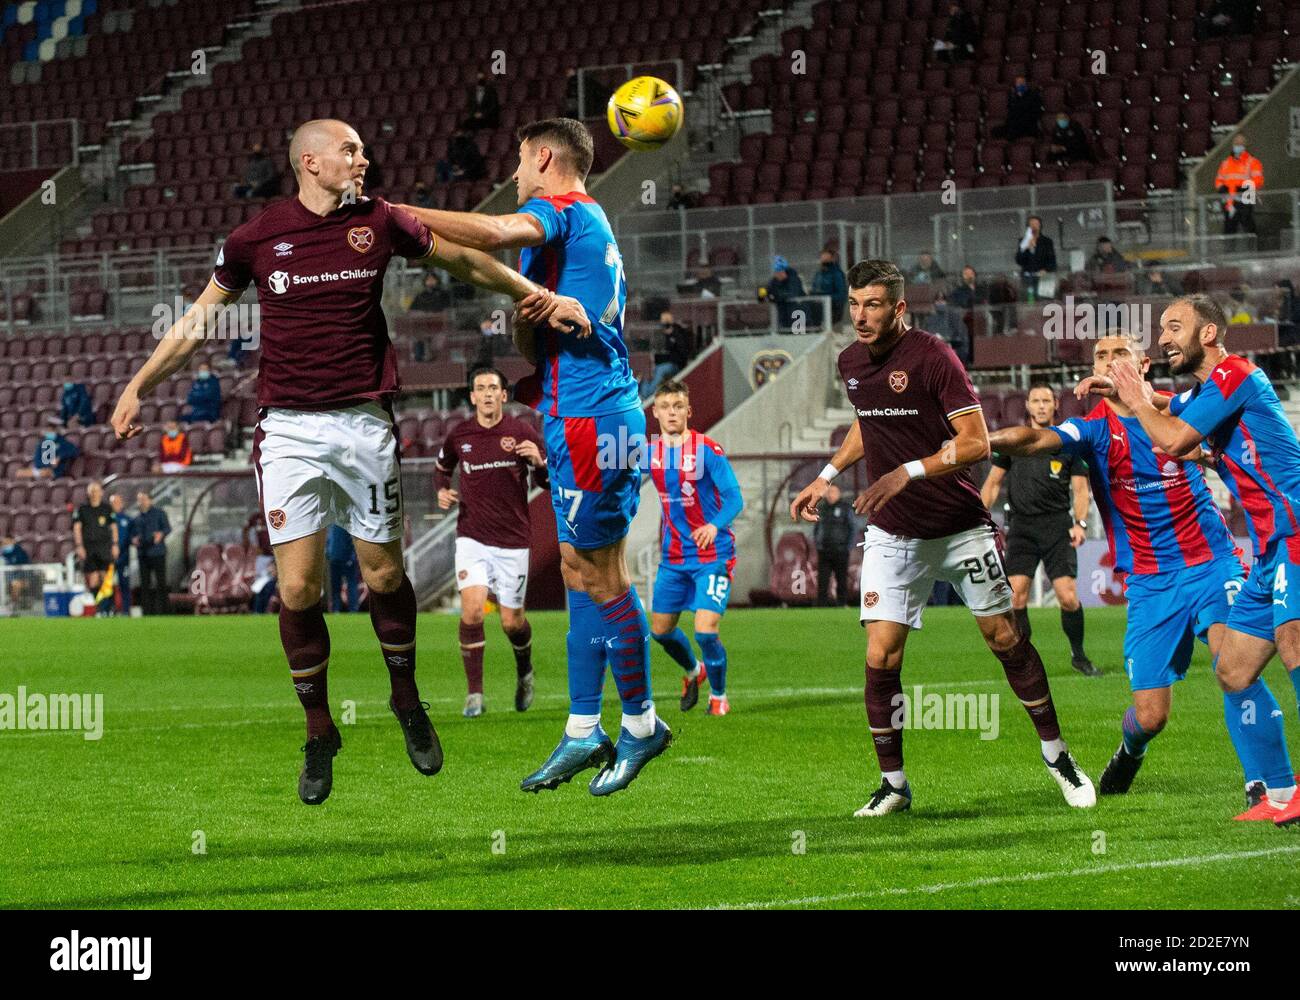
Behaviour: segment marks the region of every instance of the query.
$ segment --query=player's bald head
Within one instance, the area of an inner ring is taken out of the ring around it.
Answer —
[[[300,175],[302,166],[302,156],[309,153],[318,156],[331,147],[350,138],[360,141],[353,128],[345,122],[335,119],[316,119],[305,122],[296,129],[290,141],[289,156],[295,175]]]

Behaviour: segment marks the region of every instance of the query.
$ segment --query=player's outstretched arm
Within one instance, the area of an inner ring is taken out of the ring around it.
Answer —
[[[556,295],[484,252],[440,239],[434,252],[426,260],[441,266],[458,279],[493,292],[507,295],[515,301],[522,321],[532,326],[545,322],[556,329],[575,332],[578,337],[591,336],[591,325],[584,309],[576,299]]]
[[[542,223],[531,214],[492,215],[431,209],[402,204],[397,207],[411,214],[441,238],[469,248],[490,252],[542,245],[546,240]]]
[[[790,509],[791,519],[796,521],[800,518],[809,522],[819,521],[817,506],[826,493],[831,478],[862,459],[865,453],[861,435],[860,423],[855,419],[841,445],[821,474],[802,490],[792,503]]]
[[[130,439],[145,429],[139,422],[140,400],[174,373],[186,367],[204,341],[207,330],[215,328],[217,319],[226,306],[238,299],[242,293],[227,291],[211,281],[183,317],[170,327],[149,358],[127,385],[117,403],[110,421],[118,439]]]
[[[856,498],[853,509],[860,515],[871,517],[909,484],[912,479],[933,478],[949,475],[989,458],[991,452],[989,435],[982,410],[976,409],[950,419],[956,434],[935,454],[911,461],[881,476]]]
[[[1026,426],[1015,426],[1000,429],[991,433],[989,437],[991,450],[1003,455],[1026,456],[1055,453],[1061,449],[1062,445],[1061,439],[1057,433],[1047,428],[1034,428]],[[995,468],[994,473],[1001,471]]]

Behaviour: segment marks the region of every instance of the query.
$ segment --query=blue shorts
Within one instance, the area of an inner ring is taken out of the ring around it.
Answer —
[[[1300,574],[1300,539],[1287,537],[1275,540],[1263,554],[1254,561],[1248,579],[1234,603],[1228,623],[1230,629],[1274,642],[1276,630],[1283,624],[1300,618]]]
[[[581,549],[605,548],[626,536],[637,510],[643,469],[648,465],[645,416],[640,408],[598,417],[545,417],[544,432],[552,502],[556,517],[559,541]]]
[[[1210,625],[1228,622],[1236,596],[1243,586],[1244,571],[1236,558],[1222,558],[1195,566],[1156,574],[1129,575],[1127,579],[1128,621],[1124,644],[1125,667],[1132,691],[1167,688],[1183,678],[1190,664],[1194,638],[1207,642]]]
[[[727,610],[734,559],[699,565],[675,565],[661,561],[655,580],[652,608],[653,612],[670,614],[688,610],[692,611],[705,610],[723,614]]]

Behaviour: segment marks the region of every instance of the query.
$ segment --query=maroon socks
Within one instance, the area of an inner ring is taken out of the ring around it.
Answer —
[[[324,617],[324,603],[319,601],[314,607],[300,611],[294,611],[285,606],[281,607],[279,618],[281,640],[289,665],[294,686],[306,714],[308,738],[327,733],[333,726],[328,704],[327,674],[330,651],[330,640]]]
[[[404,575],[401,585],[394,592],[386,593],[370,592],[369,603],[372,625],[380,644],[389,673],[394,708],[402,712],[417,707],[420,700],[414,677],[416,657],[416,600],[410,580]]]

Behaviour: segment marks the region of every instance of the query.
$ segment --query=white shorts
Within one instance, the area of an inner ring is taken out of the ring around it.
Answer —
[[[366,403],[343,409],[317,412],[269,408],[258,424],[253,455],[260,493],[273,546],[312,534],[334,522],[355,538],[382,544],[403,537],[403,513],[397,439],[389,413],[379,403]]]
[[[530,550],[489,546],[468,537],[457,537],[455,545],[455,564],[458,591],[473,586],[483,586],[495,595],[500,606],[516,609],[524,607],[528,574]]]
[[[894,536],[872,525],[866,531],[860,583],[860,619],[893,621],[919,630],[922,623],[922,613],[937,578],[953,585],[970,611],[977,616],[991,616],[1006,613],[1011,607],[1011,589],[1006,579],[999,536],[993,527],[983,526],[938,539],[917,539]]]

